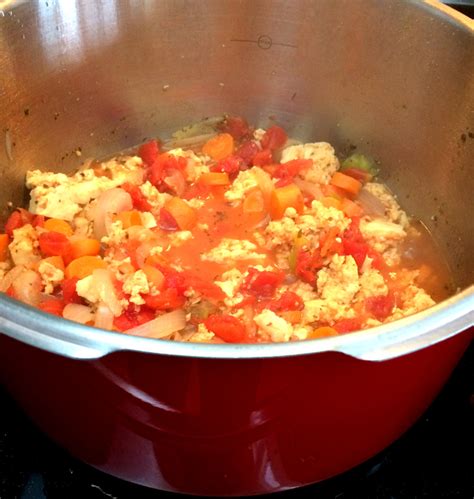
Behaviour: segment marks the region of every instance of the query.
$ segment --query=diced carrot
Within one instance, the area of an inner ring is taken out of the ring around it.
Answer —
[[[226,133],[222,133],[210,139],[204,144],[202,148],[202,152],[217,161],[221,160],[232,154],[234,147],[234,139],[230,134]]]
[[[65,276],[67,279],[74,278],[82,279],[92,274],[94,270],[99,269],[103,269],[107,267],[107,264],[100,257],[94,256],[85,255],[75,259],[66,267],[65,272]]]
[[[331,207],[340,210],[342,209],[342,204],[341,200],[331,196],[326,196],[322,198],[321,197],[320,201],[326,208],[330,208]]]
[[[362,186],[361,182],[345,174],[340,172],[335,172],[330,182],[332,185],[338,187],[349,193],[353,195],[357,195],[360,190]]]
[[[206,185],[228,185],[230,182],[230,180],[227,172],[209,172],[207,173],[203,173],[199,178],[199,182]]]
[[[63,234],[68,237],[73,234],[73,230],[71,226],[67,221],[59,219],[54,218],[50,218],[44,222],[44,228],[49,231],[54,231]]]
[[[353,201],[345,197],[342,201],[342,211],[349,217],[359,217],[363,215],[363,211],[362,207]]]
[[[171,215],[176,221],[178,225],[181,230],[190,230],[196,225],[197,221],[197,215],[196,211],[185,202],[185,201],[178,197],[173,197],[165,203],[165,208]]]
[[[285,311],[279,312],[279,315],[288,322],[295,324],[299,323],[301,321],[302,313],[300,310],[289,310]]]
[[[304,206],[304,201],[303,196],[299,188],[294,184],[290,184],[283,187],[277,188],[271,193],[270,208],[270,214],[272,219],[278,219],[282,218],[287,208],[291,207],[295,208],[297,212],[302,213]]]
[[[331,249],[336,244],[336,239],[339,235],[339,229],[336,227],[331,227],[327,232],[324,237],[321,237],[319,251],[321,256],[323,257],[327,256]]]
[[[0,234],[0,261],[4,261],[6,260],[8,256],[8,252],[9,238],[8,234]]]
[[[128,229],[132,226],[138,226],[142,225],[142,221],[139,210],[132,210],[130,211],[126,211],[116,214],[116,220],[122,221],[122,225],[124,229]]]
[[[166,264],[167,263],[165,258],[160,254],[152,254],[154,255],[150,255],[145,258],[145,264],[148,265],[156,267],[157,266],[161,266]]]
[[[347,192],[340,188],[330,184],[326,185],[321,185],[321,189],[323,193],[326,197],[331,197],[340,200],[344,199],[348,194]]]
[[[255,189],[250,192],[245,198],[243,204],[243,213],[261,213],[265,211],[265,204],[263,194],[260,189]]]
[[[148,264],[143,264],[142,269],[146,276],[149,283],[156,287],[156,289],[161,290],[163,289],[165,282],[165,278],[163,274],[160,270],[153,266]]]
[[[78,239],[71,242],[71,247],[70,254],[67,255],[70,262],[71,261],[83,256],[97,256],[100,252],[100,243],[98,240],[91,238],[86,238],[82,239]]]
[[[46,262],[50,264],[59,269],[64,271],[65,267],[63,259],[61,256],[51,256],[41,260],[39,263],[44,262]]]
[[[337,336],[338,334],[337,330],[329,326],[322,326],[324,327],[319,327],[315,329],[309,333],[307,338],[310,339],[322,338],[326,337]]]

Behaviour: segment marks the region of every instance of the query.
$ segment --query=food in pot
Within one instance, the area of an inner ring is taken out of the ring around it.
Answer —
[[[377,171],[373,162],[357,153],[340,162],[329,142],[300,143],[289,139],[284,129],[274,124],[265,130],[251,128],[243,118],[227,117],[206,127],[187,128],[162,145],[156,139],[142,145],[134,155],[121,155],[103,162],[89,161],[73,175],[36,170],[28,171],[25,183],[31,194],[28,210],[19,208],[11,214],[0,237],[0,291],[42,310],[80,323],[140,336],[186,341],[243,343],[280,342],[327,337],[376,326],[424,310],[446,295],[447,272],[430,238],[421,224],[409,218],[385,185],[376,180]]]

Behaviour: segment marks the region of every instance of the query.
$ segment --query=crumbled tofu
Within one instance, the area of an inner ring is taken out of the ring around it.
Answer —
[[[197,225],[198,229],[205,231],[208,231],[209,229],[209,225],[206,223],[198,223]]]
[[[225,306],[232,307],[239,303],[243,300],[243,295],[240,293],[238,293],[240,286],[244,279],[244,275],[237,269],[232,269],[228,271],[223,273],[220,280],[215,282],[216,285],[219,286],[226,296],[224,300]]]
[[[97,177],[92,169],[84,169],[69,177],[63,174],[55,174],[51,172],[40,172],[36,170],[27,172],[26,179],[26,186],[31,189],[29,211],[35,214],[71,221],[91,200],[95,199],[103,192],[121,184],[121,180],[110,179],[105,176]]]
[[[108,172],[113,180],[117,182],[117,186],[127,182],[131,184],[138,185],[142,183],[144,175],[143,160],[138,156],[127,156],[112,159],[108,161],[104,162],[100,165],[104,172]]]
[[[284,319],[280,317],[274,312],[268,309],[263,309],[261,313],[255,316],[253,320],[258,326],[259,330],[263,331],[264,335],[269,335],[272,341],[277,342],[282,342],[289,341],[293,333],[293,326]]]
[[[406,212],[402,210],[395,197],[389,190],[387,187],[382,184],[374,182],[365,183],[364,189],[365,189],[372,194],[377,197],[385,208],[385,215],[389,221],[400,225],[405,229],[409,226],[409,221]]]
[[[266,132],[265,130],[261,128],[254,129],[253,136],[255,140],[260,142]]]
[[[295,340],[305,340],[309,337],[308,336],[312,330],[312,328],[308,326],[294,326],[292,338],[290,339]]]
[[[316,299],[317,298],[317,294],[313,286],[308,283],[299,280],[294,283],[288,286],[287,290],[295,293],[305,302]]]
[[[281,163],[285,163],[292,160],[299,159],[312,159],[313,166],[301,172],[300,176],[305,180],[316,183],[322,183],[327,184],[334,173],[339,167],[339,162],[335,154],[334,148],[328,143],[323,142],[317,143],[310,143],[298,145],[293,145],[286,148],[282,151]]]
[[[185,200],[184,200],[189,206],[197,210],[201,208],[204,204],[204,200],[197,198],[191,198],[193,199]]]
[[[142,226],[148,229],[152,228],[157,227],[157,223],[155,218],[151,212],[140,212],[140,216],[142,224]]]
[[[25,225],[13,231],[13,240],[9,245],[9,249],[12,260],[15,265],[28,265],[40,260],[38,236],[36,231],[31,224],[25,224]]]
[[[128,239],[127,231],[123,228],[123,224],[120,220],[116,220],[109,225],[108,231],[108,235],[101,238],[101,242],[104,244],[120,246],[122,244]]]
[[[279,246],[290,245],[294,243],[296,237],[298,236],[300,229],[293,218],[285,216],[279,220],[270,221],[265,230],[265,234],[268,238],[266,244],[268,249],[273,249]]]
[[[150,287],[146,275],[142,270],[138,270],[126,278],[123,284],[123,290],[125,293],[130,295],[129,301],[138,305],[142,305],[146,302],[140,294],[148,294],[150,291]]]
[[[171,195],[167,193],[162,193],[154,186],[148,181],[147,181],[140,186],[140,190],[143,195],[151,206],[154,211],[159,210],[164,205],[167,200],[171,199]]]
[[[88,218],[81,216],[75,216],[73,220],[73,224],[74,234],[81,237],[87,238],[92,237],[93,233],[93,224]]]
[[[246,193],[255,188],[259,186],[255,172],[257,169],[262,171],[260,167],[255,166],[247,170],[240,171],[238,175],[234,181],[224,195],[226,200],[232,202],[238,202],[243,200]]]
[[[42,260],[38,266],[38,271],[41,277],[42,283],[44,287],[44,292],[48,294],[53,294],[54,288],[62,282],[64,278],[64,272],[60,269],[50,263],[46,261]]]
[[[341,256],[336,254],[332,258],[331,262],[328,268],[324,268],[319,271],[317,277],[317,287],[320,298],[305,302],[305,307],[303,313],[305,322],[314,322],[321,321],[331,324],[343,318],[351,318],[355,316],[355,312],[350,306],[355,296],[360,288],[357,264],[351,256]]]
[[[396,224],[380,218],[372,219],[365,217],[360,221],[360,229],[363,236],[366,240],[374,249],[382,254],[388,250],[395,248],[403,241],[406,236],[406,232],[401,225]]]
[[[180,148],[176,148],[169,151],[167,153],[176,157],[182,157],[187,160],[187,164],[185,170],[186,178],[189,182],[193,182],[197,181],[202,174],[209,172],[209,166],[205,164],[204,158],[200,157],[190,150],[184,150]]]
[[[10,270],[11,266],[10,266],[9,262],[0,262],[0,281],[5,277],[6,273]]]
[[[226,238],[223,238],[218,246],[201,255],[201,260],[206,261],[210,261],[222,264],[229,264],[236,261],[247,260],[256,260],[265,259],[267,255],[256,252],[257,246],[253,243],[247,240],[242,240]]]
[[[119,316],[122,312],[124,306],[128,304],[126,300],[118,300],[111,278],[104,278],[103,274],[95,270],[93,274],[79,280],[76,285],[76,290],[79,296],[83,297],[89,302],[93,304],[98,304],[99,302],[103,302],[108,306],[115,316]]]
[[[205,342],[203,343],[210,342],[215,337],[214,333],[210,332],[202,322],[198,326],[198,331],[190,336],[189,341],[194,342]]]
[[[413,284],[409,284],[401,294],[400,298],[402,306],[394,310],[391,316],[386,319],[387,323],[421,311],[434,305],[434,301],[426,291],[419,287]]]
[[[388,288],[383,277],[379,271],[375,269],[369,269],[364,271],[360,277],[359,284],[360,282],[360,292],[364,298],[371,297],[382,296],[386,296],[388,292]]]
[[[183,230],[181,231],[177,231],[173,233],[169,233],[168,237],[170,240],[172,246],[179,246],[184,242],[193,239],[193,235],[191,231],[187,230]]]

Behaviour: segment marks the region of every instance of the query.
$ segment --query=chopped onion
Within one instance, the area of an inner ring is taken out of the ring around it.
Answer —
[[[0,292],[6,292],[17,278],[25,269],[26,268],[22,265],[17,265],[7,272],[4,277],[0,281]]]
[[[385,212],[385,207],[383,203],[376,196],[366,189],[362,188],[359,193],[357,200],[360,204],[364,211],[366,215],[384,216]]]
[[[162,315],[150,321],[138,326],[125,331],[126,334],[154,338],[164,338],[179,330],[183,329],[186,325],[186,316],[184,310],[179,309]]]
[[[15,297],[21,301],[30,305],[36,306],[39,304],[41,297],[42,283],[40,275],[36,272],[32,270],[23,270],[13,282],[12,285]]]
[[[120,188],[112,188],[100,194],[97,199],[97,203],[94,209],[94,214],[93,219],[95,236],[99,239],[106,235],[106,220],[107,214],[114,213],[119,213],[125,211],[132,210],[133,206],[132,199],[129,193]]]
[[[66,319],[83,324],[94,321],[94,314],[88,306],[74,303],[69,303],[64,307],[63,312],[63,317]]]
[[[101,302],[99,304],[96,312],[94,326],[98,328],[106,329],[107,330],[111,330],[113,326],[114,316],[113,312],[110,309],[105,303]]]
[[[270,175],[266,172],[260,168],[253,168],[252,171],[257,181],[259,187],[262,192],[265,204],[268,208],[270,201],[271,195],[275,187]]]
[[[319,185],[315,183],[304,180],[296,176],[294,179],[294,182],[299,188],[303,193],[308,194],[315,199],[318,200],[322,198],[323,194]]]

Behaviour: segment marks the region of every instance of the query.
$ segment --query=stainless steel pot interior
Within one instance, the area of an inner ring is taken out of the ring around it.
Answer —
[[[418,316],[372,330],[338,338],[290,345],[232,346],[177,344],[102,332],[56,319],[2,297],[0,301],[0,328],[4,333],[43,348],[73,357],[96,357],[118,349],[144,350],[179,355],[234,357],[285,355],[335,349],[363,358],[380,359],[404,354],[450,336],[473,324],[474,224],[472,213],[474,138],[474,25],[469,19],[434,1],[349,0],[292,2],[287,0],[208,0],[204,2],[180,0],[143,0],[90,2],[86,0],[2,1],[0,5],[0,121],[4,144],[0,149],[0,185],[1,215],[7,215],[9,203],[22,204],[25,195],[23,184],[25,170],[38,167],[71,172],[84,158],[105,156],[210,115],[226,113],[244,115],[253,123],[267,125],[275,119],[297,138],[330,141],[342,156],[355,148],[374,156],[380,163],[384,179],[398,195],[403,206],[427,224],[446,255],[461,293]]]

